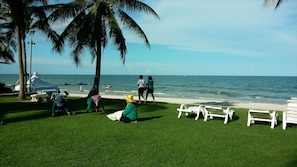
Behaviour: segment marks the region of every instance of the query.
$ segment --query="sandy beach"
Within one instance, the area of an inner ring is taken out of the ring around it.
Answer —
[[[187,99],[171,98],[167,98],[155,97],[156,102],[163,102],[170,103],[183,104],[181,103],[188,104],[207,105],[225,106],[227,107],[228,106],[236,108],[256,109],[269,110],[283,111],[286,109],[286,105],[266,103],[242,102],[244,101],[217,101],[211,100],[191,99]],[[126,98],[124,96],[114,95],[102,95],[101,94],[102,98],[111,99],[122,99]],[[88,95],[86,94],[69,94],[69,96],[78,97],[85,97]],[[148,102],[152,101],[152,99],[150,96],[148,99]],[[138,97],[134,97],[134,100],[138,100]]]

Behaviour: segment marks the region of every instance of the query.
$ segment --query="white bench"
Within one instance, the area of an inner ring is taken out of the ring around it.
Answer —
[[[227,109],[223,109],[222,107],[209,106],[205,106],[204,108],[205,118],[204,116],[204,121],[207,121],[208,117],[211,119],[213,119],[213,117],[217,117],[224,118],[224,124],[227,124],[229,119],[232,120],[234,112],[234,110],[231,110],[229,106]]]
[[[288,122],[289,123],[297,124],[297,100],[296,98],[292,98],[292,99],[287,101],[287,107],[286,111],[283,112],[283,130],[286,130]]]
[[[30,95],[31,97],[31,101],[34,102],[42,102],[43,100],[43,98],[47,98],[47,94],[34,94]]]
[[[178,118],[180,118],[183,112],[187,114],[186,115],[187,117],[189,113],[193,113],[198,115],[195,118],[196,121],[199,117],[199,116],[201,112],[204,116],[204,113],[202,107],[203,106],[189,106],[188,108],[187,104],[181,104],[179,109],[178,107],[177,110],[179,112],[178,114]]]
[[[255,123],[255,121],[259,121],[270,122],[271,126],[271,129],[273,129],[276,124],[277,126],[277,120],[278,114],[277,116],[276,111],[269,112],[271,111],[267,110],[260,110],[250,109],[248,112],[248,117],[247,124],[248,128],[252,123]]]

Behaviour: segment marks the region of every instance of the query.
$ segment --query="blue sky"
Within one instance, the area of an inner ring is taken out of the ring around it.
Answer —
[[[199,0],[185,0],[181,1],[163,0],[144,1],[156,11],[160,17],[160,20],[142,13],[139,15],[131,15],[143,29],[147,36],[151,45],[150,50],[145,46],[143,42],[132,33],[123,28],[128,50],[126,56],[126,60],[124,66],[120,58],[120,54],[110,45],[103,51],[102,66],[102,74],[182,75],[224,75],[257,76],[297,76],[297,24],[296,20],[297,16],[297,1],[293,0],[287,0],[275,11],[273,6],[264,8],[263,5],[263,0],[248,0],[244,1],[232,0],[209,0],[205,1]],[[76,67],[70,55],[71,48],[65,48],[65,52],[61,55],[56,53],[51,52],[52,45],[46,38],[38,33],[33,36],[27,38],[29,42],[31,37],[36,44],[33,47],[32,71],[36,70],[40,74],[87,74],[91,75],[95,74],[95,63],[92,64],[89,52],[85,50],[81,67]],[[19,74],[18,63],[10,65],[6,65],[0,64],[0,74]],[[61,30],[65,24],[59,23],[52,26],[57,30]],[[27,44],[27,55],[30,56],[30,46]]]

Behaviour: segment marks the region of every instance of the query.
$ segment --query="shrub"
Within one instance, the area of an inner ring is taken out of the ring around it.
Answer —
[[[12,89],[6,86],[6,84],[0,82],[0,93],[11,93],[12,91]]]

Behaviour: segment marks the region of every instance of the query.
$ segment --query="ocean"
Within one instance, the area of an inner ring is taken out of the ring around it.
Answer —
[[[255,76],[189,76],[155,75],[157,76],[152,76],[155,83],[154,88],[154,92],[155,98],[161,97],[172,98],[202,99],[206,100],[209,99],[223,101],[235,101],[258,102],[281,104],[285,104],[288,99],[292,97],[297,97],[297,77]],[[102,75],[101,78],[99,91],[102,96],[107,95],[120,95],[124,97],[128,94],[132,94],[137,98],[137,88],[136,83],[138,79],[138,75]],[[61,91],[67,91],[70,93],[80,93],[80,85],[82,82],[84,92],[88,92],[92,88],[94,75],[45,75],[39,74],[39,76],[49,83],[57,85]],[[0,74],[0,82],[12,87],[18,79],[18,74]],[[105,89],[101,86],[108,84],[112,86],[110,89]],[[145,82],[148,76],[144,76]]]

